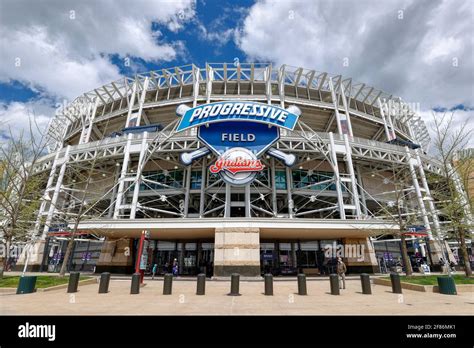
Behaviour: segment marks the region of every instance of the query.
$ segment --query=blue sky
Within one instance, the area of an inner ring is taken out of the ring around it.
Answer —
[[[70,101],[85,92],[126,75],[194,63],[202,67],[207,62],[271,62],[277,66],[283,64],[336,73],[384,90],[416,105],[421,115],[428,120],[430,112],[457,111],[460,121],[474,117],[473,84],[474,58],[472,38],[473,34],[474,2],[467,0],[333,0],[269,0],[247,1],[189,0],[136,0],[132,7],[127,0],[87,0],[79,2],[71,0],[15,1],[0,1],[0,121],[19,129],[24,126],[29,115],[35,114],[44,126],[54,114],[56,104]],[[123,64],[128,58],[131,62],[130,67]]]

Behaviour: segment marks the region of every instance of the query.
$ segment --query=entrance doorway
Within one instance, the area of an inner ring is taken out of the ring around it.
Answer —
[[[337,262],[335,258],[325,256],[324,250],[324,246],[334,242],[338,243],[341,241],[331,240],[315,240],[311,241],[299,240],[265,240],[260,242],[260,251],[261,271],[262,275],[266,273],[270,273],[274,275],[295,275],[301,272],[310,275],[327,275],[335,272]]]
[[[166,273],[172,273],[173,263],[178,262],[178,274],[183,276],[190,275],[194,276],[200,273],[204,273],[210,278],[213,274],[214,242],[207,240],[152,240],[148,243],[147,250],[148,258],[146,274],[151,274],[154,264],[158,265],[156,275],[163,275]]]

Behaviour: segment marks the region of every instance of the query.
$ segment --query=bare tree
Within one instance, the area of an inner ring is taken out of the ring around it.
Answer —
[[[32,232],[41,198],[41,193],[44,181],[41,175],[35,175],[34,171],[35,165],[45,153],[47,143],[45,135],[32,116],[29,120],[29,128],[16,136],[9,126],[6,135],[7,140],[0,145],[0,221],[1,241],[4,251],[3,267],[6,267],[11,254],[12,243],[21,243],[30,242],[33,237]]]
[[[460,150],[465,149],[469,141],[473,135],[473,130],[469,127],[468,120],[456,127],[453,113],[444,113],[441,115],[433,113],[433,130],[435,134],[435,138],[433,142],[435,155],[442,166],[442,173],[439,175],[429,175],[430,185],[434,186],[433,195],[442,215],[445,219],[447,223],[446,234],[448,238],[453,238],[458,241],[464,262],[464,269],[467,277],[473,276],[467,251],[466,238],[470,238],[472,227],[472,197],[469,190],[465,190],[472,175],[474,166],[472,158],[467,158],[456,161],[456,155]]]

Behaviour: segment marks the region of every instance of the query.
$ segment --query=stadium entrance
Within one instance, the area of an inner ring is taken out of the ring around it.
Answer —
[[[209,277],[213,275],[214,240],[148,240],[144,249],[147,259],[147,266],[144,274],[151,275],[155,263],[157,267],[156,275],[163,275],[166,273],[172,273],[172,269],[175,262],[178,262],[178,275],[196,275],[200,273],[204,273]],[[136,246],[139,244],[136,241]]]
[[[324,251],[324,246],[328,244],[332,245],[333,243],[340,244],[342,240],[316,240],[310,241],[288,240],[283,241],[267,240],[262,240],[260,245],[261,274],[270,273],[274,275],[295,275],[299,273],[304,273],[308,275],[322,275],[334,273],[337,262],[336,257],[326,257]]]

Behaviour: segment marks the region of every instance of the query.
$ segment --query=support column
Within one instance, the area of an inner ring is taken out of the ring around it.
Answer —
[[[52,165],[44,193],[40,206],[37,219],[35,225],[33,232],[33,236],[35,236],[39,233],[41,225],[42,217],[46,208],[47,203],[45,198],[48,196],[49,198],[49,193],[52,189],[57,166],[58,158],[59,160],[60,151],[57,151],[54,159]]]
[[[144,131],[139,158],[139,162],[137,167],[136,176],[134,183],[135,184],[134,189],[130,214],[130,219],[135,219],[137,209],[138,201],[138,197],[140,189],[141,180],[143,164],[144,158],[148,148],[147,137],[148,133]]]
[[[114,186],[111,195],[110,205],[109,206],[107,215],[109,219],[113,217],[114,209],[115,204],[114,203],[117,197],[117,187],[116,183],[118,182],[120,175],[120,167],[118,166],[117,165],[115,170],[114,177]]]
[[[341,186],[341,181],[339,171],[336,151],[335,146],[334,137],[332,132],[329,132],[330,148],[331,154],[331,158],[333,162],[334,175],[335,179],[336,189],[337,193],[338,205],[340,213],[340,219],[346,219],[346,215],[345,214],[343,196]]]
[[[355,177],[354,168],[352,160],[351,149],[348,138],[348,134],[344,134],[344,140],[346,151],[345,157],[346,159],[346,165],[350,175],[352,192],[352,197],[353,203],[355,206],[356,215],[357,219],[361,219],[361,212],[358,192],[356,179]]]
[[[207,173],[206,169],[207,165],[207,159],[208,158],[204,157],[202,159],[201,178],[200,199],[199,217],[202,218],[204,217],[205,201],[206,203],[205,197],[206,193],[205,189],[207,185]]]
[[[52,199],[51,200],[48,213],[42,235],[41,239],[44,239],[49,230],[50,225],[52,221],[53,216],[56,209],[56,206],[60,191],[64,176],[69,159],[69,155],[71,146],[68,145],[65,152],[64,157],[56,183]]]
[[[266,94],[267,100],[267,104],[271,104],[272,89],[271,86],[271,76],[272,66],[270,63],[265,69],[264,75],[265,83]]]
[[[130,149],[132,137],[132,134],[129,134],[126,145],[124,151],[124,157],[123,161],[122,166],[118,189],[114,212],[113,219],[118,219],[118,215],[119,215],[122,204],[124,191],[125,181],[127,173],[130,156]]]
[[[383,109],[383,105],[380,99],[381,98],[377,98],[378,103],[381,116],[381,117],[383,121],[385,132],[386,137],[388,141],[392,140],[392,136],[389,130],[387,122],[385,115],[385,113]]]
[[[88,138],[89,129],[91,128],[91,120],[90,122],[91,116],[92,102],[89,102],[88,105],[87,110],[84,115],[80,117],[83,118],[83,121],[81,133],[79,139],[79,144],[87,143],[88,139],[86,142],[86,138]],[[89,120],[89,126],[86,126],[86,122],[88,122]],[[83,109],[80,111],[83,112]]]
[[[137,89],[137,85],[138,83],[136,79],[135,78],[132,89],[132,93],[128,107],[128,112],[126,121],[125,128],[130,127],[130,124],[133,106],[134,106]]]
[[[251,203],[250,184],[246,184],[248,185],[245,185],[245,216],[246,218],[250,218],[251,216]]]
[[[293,218],[294,216],[294,203],[292,199],[292,192],[291,194],[292,188],[292,173],[291,168],[287,167],[285,168],[286,172],[286,178],[287,192],[288,208],[288,212],[289,218]]]
[[[418,168],[420,175],[423,187],[425,191],[425,195],[428,199],[428,205],[430,213],[431,214],[436,235],[439,235],[441,230],[437,212],[431,194],[428,183],[427,182],[425,173],[421,159],[419,155],[419,151],[417,148],[415,151],[416,157],[418,164]],[[433,240],[433,236],[431,234],[428,239]]]
[[[139,104],[139,108],[137,117],[136,126],[140,126],[143,109],[143,106],[145,101],[146,93],[148,88],[149,82],[149,77],[146,77],[143,84],[143,88],[142,93],[140,97]]]
[[[212,92],[212,82],[214,78],[214,73],[212,67],[210,66],[206,63],[206,79],[207,77],[206,86],[206,102],[209,103],[210,103],[210,99]]]
[[[344,90],[342,82],[341,81],[340,87],[341,95],[345,111],[349,135],[351,137],[353,137],[353,133],[350,116],[349,109],[346,97],[345,96]]]
[[[183,212],[183,216],[186,217],[188,216],[189,205],[190,193],[191,183],[192,165],[189,165],[185,170],[185,180],[184,185],[185,195]]]
[[[271,165],[271,169],[270,167],[271,173],[271,179],[272,201],[272,207],[274,216],[276,216],[278,212],[277,202],[276,185],[276,179],[275,162],[274,158],[270,158]]]
[[[240,227],[230,228],[222,227],[216,229],[215,236],[214,271],[214,276],[219,277],[227,277],[234,273],[238,273],[242,276],[247,277],[260,277],[260,240],[258,228],[250,228]]]
[[[200,69],[196,67],[193,64],[193,108],[197,106],[197,99],[199,95],[199,85]]]
[[[423,222],[427,232],[429,239],[433,239],[429,220],[426,211],[422,195],[414,166],[416,162],[416,160],[412,158],[408,147],[405,147],[405,150],[408,156],[408,162],[409,168],[415,191],[417,197],[418,205],[421,211]]]
[[[87,133],[83,143],[88,143],[90,140],[90,138],[94,124],[98,103],[98,101],[100,100],[96,99],[94,106],[91,113],[89,115],[89,125],[87,129]],[[92,103],[88,104],[91,105]]]
[[[225,199],[224,218],[225,216],[227,218],[231,216],[231,185],[227,183],[226,182],[225,191]]]
[[[285,65],[282,65],[279,70],[278,73],[278,77],[279,77],[278,81],[278,85],[280,101],[280,106],[281,108],[285,108],[285,92],[284,88],[285,84],[284,79],[285,81]]]
[[[364,215],[368,216],[368,211],[367,207],[366,198],[364,190],[364,186],[359,164],[355,166],[356,172],[357,175],[356,175],[359,187],[360,187],[360,196],[362,203],[362,204],[361,208]]]
[[[337,124],[338,134],[342,135],[343,133],[341,121],[341,118],[339,112],[339,108],[338,99],[333,86],[332,78],[329,78],[328,80],[332,99],[334,107],[334,111],[336,119]]]

